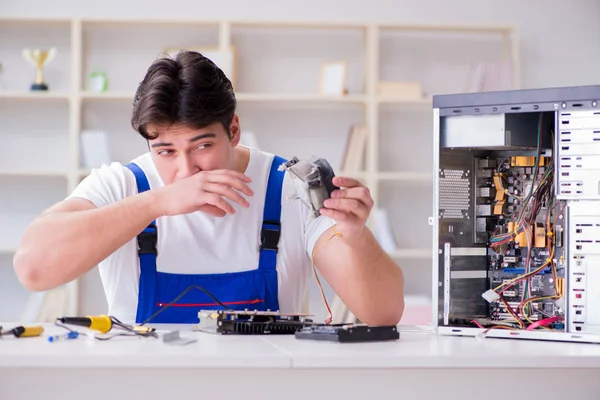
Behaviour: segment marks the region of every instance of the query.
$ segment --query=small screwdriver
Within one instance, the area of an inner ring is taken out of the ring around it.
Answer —
[[[7,335],[11,334],[18,338],[23,337],[36,337],[41,335],[44,331],[43,326],[35,326],[29,327],[19,326],[7,331],[2,331],[2,327],[0,327],[0,336]]]

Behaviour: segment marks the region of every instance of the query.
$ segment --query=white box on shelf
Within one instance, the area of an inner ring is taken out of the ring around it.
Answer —
[[[424,99],[423,89],[420,82],[412,82],[380,81],[378,84],[378,95],[383,99],[395,99],[416,100],[420,100]]]
[[[319,88],[320,95],[346,95],[348,63],[345,61],[333,61],[324,63],[322,67]]]

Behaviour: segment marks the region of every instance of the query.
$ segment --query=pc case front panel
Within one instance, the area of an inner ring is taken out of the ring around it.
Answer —
[[[568,311],[566,317],[566,323],[570,332],[600,334],[600,205],[598,201],[570,201],[567,208],[568,222],[568,251],[569,269],[567,288]]]
[[[600,110],[594,109],[586,110],[576,109],[577,110],[559,111],[558,128],[558,142],[557,150],[559,163],[558,186],[559,190],[558,198],[568,200],[600,200]]]
[[[538,134],[532,127],[531,120],[542,121],[540,156],[545,172],[552,168],[553,177],[546,177],[545,190],[553,189],[557,199],[550,217],[554,218],[546,235],[536,235],[536,225],[531,226],[528,241],[534,256],[526,256],[526,265],[535,268],[543,267],[545,260],[550,259],[555,271],[545,269],[525,280],[533,283],[525,289],[515,286],[503,292],[511,300],[519,300],[526,289],[534,298],[549,297],[534,304],[530,310],[538,313],[539,317],[529,322],[544,321],[545,315],[561,315],[565,318],[546,326],[552,329],[486,329],[486,336],[495,337],[567,341],[600,342],[600,288],[600,276],[600,202],[568,202],[560,195],[561,171],[561,136],[561,120],[587,117],[580,140],[588,139],[588,162],[577,168],[588,171],[587,192],[577,194],[584,198],[595,185],[596,191],[590,198],[600,197],[600,161],[595,159],[600,153],[590,149],[600,132],[594,132],[595,116],[600,114],[590,98],[600,94],[600,89],[593,86],[590,96],[580,99],[572,97],[572,93],[582,94],[581,87],[571,91],[552,91],[555,101],[502,103],[503,92],[498,93],[498,103],[491,102],[489,94],[485,96],[487,104],[479,105],[470,98],[455,101],[462,107],[437,107],[434,98],[434,146],[433,283],[433,324],[440,334],[478,336],[484,331],[470,321],[489,318],[493,315],[506,318],[508,313],[482,297],[492,288],[494,274],[523,267],[523,255],[501,254],[494,264],[490,255],[490,228],[496,228],[497,199],[498,185],[490,184],[496,177],[498,165],[508,168],[507,173],[522,172],[519,190],[526,194],[537,189],[536,176],[542,183],[543,174],[536,175],[530,164],[536,157]],[[482,131],[506,130],[507,121],[522,121],[509,126],[520,141],[510,141],[496,134],[493,138],[481,138]],[[545,239],[550,251],[533,247]],[[522,91],[525,97],[541,98],[541,94]],[[498,198],[510,205],[508,196]],[[582,230],[576,223],[590,225]],[[521,302],[508,301],[515,308]],[[510,92],[508,98],[515,99],[516,93]],[[495,286],[503,283],[501,275]],[[564,95],[565,102],[555,100]],[[577,244],[577,240],[594,240]],[[580,151],[585,161],[586,151]],[[515,189],[514,180],[509,188]],[[482,180],[489,183],[482,186]]]

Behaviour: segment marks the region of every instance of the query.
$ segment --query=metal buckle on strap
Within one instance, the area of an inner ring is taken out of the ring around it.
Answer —
[[[260,250],[270,250],[278,252],[278,243],[280,238],[281,228],[281,223],[274,221],[264,221],[261,231],[261,243]],[[266,225],[273,225],[277,228],[271,228]]]

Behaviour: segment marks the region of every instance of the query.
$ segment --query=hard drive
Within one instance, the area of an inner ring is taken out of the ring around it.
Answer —
[[[396,326],[373,326],[352,324],[339,326],[317,325],[309,326],[302,329],[295,333],[295,338],[300,339],[328,341],[347,343],[350,342],[367,342],[399,340],[399,333]]]

